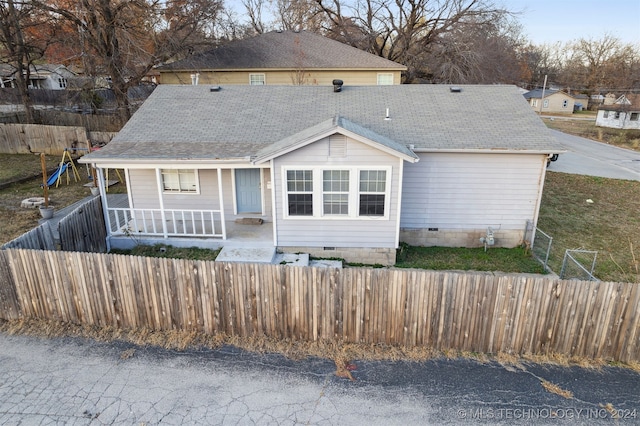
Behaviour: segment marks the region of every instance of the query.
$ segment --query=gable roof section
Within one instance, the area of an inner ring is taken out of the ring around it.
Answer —
[[[452,93],[447,85],[346,86],[337,94],[330,86],[226,86],[214,92],[206,86],[159,85],[113,140],[103,148],[84,157],[88,161],[105,163],[129,162],[155,163],[166,161],[205,162],[248,162],[273,156],[328,132],[342,132],[400,156],[411,156],[411,152],[519,152],[542,153],[564,152],[562,148],[541,120],[514,86],[486,85],[460,85],[460,93]],[[384,120],[388,109],[390,119]]]
[[[635,94],[632,93],[628,94],[624,94],[616,99],[615,103],[611,104],[601,105],[598,110],[610,111],[621,112],[640,112],[640,94]]]
[[[524,94],[525,99],[538,99],[542,98],[542,89],[535,89],[533,90],[528,92]],[[569,97],[575,97],[571,95],[570,95],[563,91],[554,89],[548,89],[544,91],[544,98],[554,95],[558,93],[565,95]]]
[[[386,69],[392,71],[401,71],[406,70],[405,66],[317,34],[304,31],[297,32],[291,31],[274,31],[249,38],[230,42],[219,47],[157,68],[160,72],[175,71],[235,70],[246,69],[376,69]]]
[[[257,154],[254,163],[262,163],[337,133],[350,137],[368,145],[376,148],[411,162],[417,162],[419,157],[408,148],[388,138],[356,124],[340,116],[332,118],[281,140],[260,150]]]

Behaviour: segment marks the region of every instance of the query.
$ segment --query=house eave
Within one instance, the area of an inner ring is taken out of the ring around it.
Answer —
[[[194,159],[172,158],[155,158],[141,159],[119,158],[92,158],[87,156],[79,158],[78,162],[85,164],[92,164],[97,167],[104,168],[140,168],[161,167],[198,166],[199,169],[210,168],[215,169],[221,166],[230,167],[234,165],[240,165],[244,166],[251,165],[251,161],[250,157],[227,158],[223,159],[217,158],[200,158]]]
[[[560,154],[568,152],[564,149],[550,148],[546,149],[524,149],[520,150],[516,149],[494,148],[490,149],[436,149],[422,148],[424,149],[416,148],[412,150],[416,153],[463,153],[486,154],[524,154],[537,155]]]
[[[282,149],[274,151],[266,155],[256,157],[253,161],[254,164],[262,164],[272,160],[273,159],[289,153],[308,145],[319,140],[337,133],[341,134],[394,156],[409,162],[414,163],[419,161],[418,157],[410,156],[378,143],[377,143],[339,126],[334,126],[333,128],[327,129],[305,138],[294,144]]]

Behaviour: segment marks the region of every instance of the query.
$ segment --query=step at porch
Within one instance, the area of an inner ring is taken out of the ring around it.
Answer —
[[[238,247],[224,246],[216,258],[216,261],[225,262],[263,263],[273,263],[274,259],[276,256],[276,247]]]

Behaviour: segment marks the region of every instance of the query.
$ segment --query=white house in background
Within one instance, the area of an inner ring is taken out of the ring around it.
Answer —
[[[50,64],[42,64],[40,65],[33,65],[30,67],[29,88],[36,89],[63,90],[67,88],[70,79],[76,76],[76,74],[68,69],[64,65]]]
[[[127,199],[117,203],[101,186],[110,246],[124,248],[136,242],[209,247],[240,245],[244,248],[267,246],[285,252],[305,252],[318,257],[340,257],[352,262],[393,264],[400,241],[414,245],[476,247],[491,227],[497,247],[513,247],[522,243],[527,221],[537,222],[548,156],[564,151],[514,86],[471,85],[452,88],[444,85],[417,85],[340,87],[312,86],[159,86],[109,145],[80,159],[99,168],[124,168],[128,192]],[[238,229],[239,219],[262,223]],[[248,233],[256,236],[253,243],[239,238]]]
[[[604,105],[598,108],[596,119],[596,126],[623,129],[640,129],[640,94],[626,94],[617,98],[613,104],[608,105]]]

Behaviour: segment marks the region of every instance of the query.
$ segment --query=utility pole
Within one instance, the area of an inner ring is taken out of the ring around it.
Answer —
[[[543,85],[541,99],[540,108],[539,112],[542,113],[543,106],[544,100],[545,90],[547,82],[547,75],[545,75]]]

